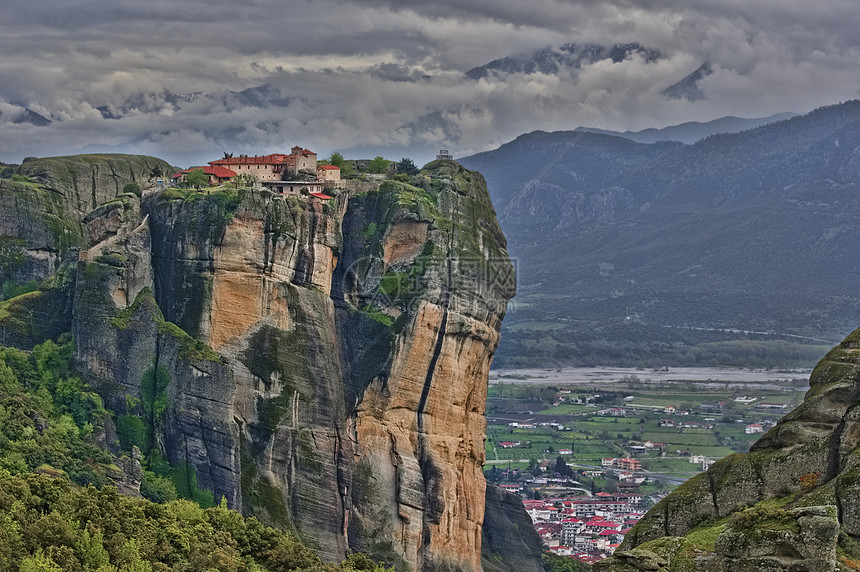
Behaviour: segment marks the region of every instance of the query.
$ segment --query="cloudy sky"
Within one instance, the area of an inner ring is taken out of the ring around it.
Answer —
[[[784,111],[805,112],[819,106],[860,97],[860,4],[855,0],[575,0],[366,0],[359,3],[340,0],[247,0],[242,3],[218,0],[66,0],[56,3],[5,0],[0,33],[0,161],[20,162],[23,157],[102,151],[149,153],[183,166],[218,158],[226,151],[263,154],[302,144],[324,156],[336,151],[355,157],[383,154],[392,160],[409,155],[421,164],[438,148],[449,148],[457,157],[493,148],[527,131],[571,129],[580,125],[621,130],[660,127],[692,120],[705,121],[728,115],[758,117]],[[553,73],[494,73],[475,81],[464,72],[496,59],[574,43],[612,44],[636,42],[662,55],[653,61],[635,54],[620,62],[605,59]],[[701,97],[693,101],[668,97],[662,92],[707,61],[713,71],[696,84]]]

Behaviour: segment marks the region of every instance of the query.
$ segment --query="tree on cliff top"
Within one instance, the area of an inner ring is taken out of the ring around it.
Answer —
[[[397,173],[404,173],[408,175],[414,175],[419,172],[419,168],[415,164],[411,158],[404,157],[397,163],[396,168]]]
[[[351,162],[347,162],[343,156],[343,155],[337,152],[333,152],[328,159],[328,163],[341,169],[341,175],[344,176],[351,174],[353,170],[353,166]]]
[[[188,185],[193,187],[198,190],[202,187],[208,185],[209,181],[208,176],[203,172],[205,171],[201,168],[197,169],[194,169],[185,176],[185,181]]]
[[[141,196],[141,189],[139,184],[135,181],[127,182],[123,187],[122,192],[126,194],[134,194],[139,197]]]
[[[379,173],[377,174],[385,173],[388,169],[389,162],[383,156],[378,156],[371,160],[368,166],[368,171],[371,173]]]

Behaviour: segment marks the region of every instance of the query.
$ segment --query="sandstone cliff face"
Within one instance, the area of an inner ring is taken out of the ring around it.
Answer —
[[[341,302],[341,323],[358,338],[348,351],[351,400],[355,403],[350,422],[350,437],[356,446],[349,530],[351,546],[374,555],[393,551],[411,566],[429,570],[460,569],[479,570],[485,482],[481,470],[484,456],[486,382],[506,302],[513,294],[513,272],[504,249],[504,239],[494,217],[483,179],[451,162],[435,162],[425,168],[425,189],[411,189],[394,181],[383,184],[378,193],[352,199],[344,224],[345,246],[332,297]],[[373,332],[366,315],[377,321],[391,320],[394,330]],[[366,355],[386,356],[380,349],[387,343],[390,349],[388,362],[367,363]],[[347,315],[363,308],[365,317]]]
[[[132,196],[87,215],[85,241],[77,268],[74,326],[78,364],[115,412],[142,418],[155,446],[174,465],[191,469],[199,486],[244,512],[293,529],[323,556],[339,560],[349,549],[367,552],[407,570],[480,570],[485,488],[483,476],[486,382],[507,300],[514,295],[514,276],[483,179],[449,161],[431,163],[412,184],[388,181],[370,192],[342,194],[332,201],[240,191],[205,194],[168,191],[140,202]]]
[[[855,569],[860,558],[860,395],[860,329],[831,351],[817,366],[810,377],[810,388],[803,403],[754,444],[749,453],[730,456],[713,465],[710,470],[689,480],[652,509],[628,534],[615,557],[597,567],[604,570],[813,570]]]

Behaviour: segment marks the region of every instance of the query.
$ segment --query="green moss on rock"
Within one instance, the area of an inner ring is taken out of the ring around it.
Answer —
[[[54,194],[58,197],[67,213],[76,213],[82,215],[91,211],[100,204],[111,200],[123,193],[123,189],[127,183],[136,182],[142,189],[154,185],[158,179],[164,179],[172,174],[173,168],[165,161],[152,157],[137,155],[113,154],[90,154],[70,156],[33,159],[21,165],[18,169],[18,173],[38,182],[40,187]]]
[[[51,280],[46,280],[38,290],[28,292],[0,302],[0,339],[4,340],[4,345],[29,349],[48,339],[55,339],[71,329],[71,285],[74,279],[74,271],[70,265],[64,265]]]
[[[109,321],[112,325],[122,330],[129,328],[131,318],[135,315],[142,306],[147,306],[158,327],[158,333],[173,337],[179,344],[179,358],[190,361],[207,361],[224,363],[225,358],[213,350],[201,340],[195,338],[173,323],[165,320],[151,290],[145,287],[138,295],[133,303],[121,311]],[[94,265],[88,263],[87,270]]]
[[[188,361],[192,361],[196,360],[201,361],[224,362],[225,358],[213,350],[203,341],[193,337],[178,326],[171,322],[164,321],[159,324],[159,333],[169,335],[178,341],[180,349],[179,354],[180,358]]]
[[[255,516],[265,523],[288,530],[292,528],[292,521],[290,513],[285,504],[282,491],[261,475],[256,460],[257,456],[253,450],[253,445],[243,435],[240,439],[240,456],[242,468],[241,477],[242,494],[245,511],[249,516]]]

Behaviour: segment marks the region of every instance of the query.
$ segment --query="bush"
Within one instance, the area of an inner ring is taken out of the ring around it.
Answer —
[[[127,183],[123,186],[122,192],[125,194],[133,194],[139,197],[141,196],[141,189],[138,183],[134,181]]]
[[[11,176],[11,180],[14,182],[25,183],[33,183],[34,181],[28,177],[27,176],[16,173]]]
[[[136,415],[121,415],[117,417],[116,425],[116,429],[122,450],[130,451],[133,446],[137,446],[142,451],[146,451],[149,449],[147,429],[142,419]]]
[[[17,296],[35,291],[39,289],[39,284],[34,278],[23,284],[20,285],[12,281],[4,282],[2,288],[2,299],[8,300]]]
[[[177,500],[178,497],[176,489],[171,479],[167,477],[161,477],[150,471],[145,471],[140,488],[141,495],[145,498],[154,502],[163,504],[172,501]]]

